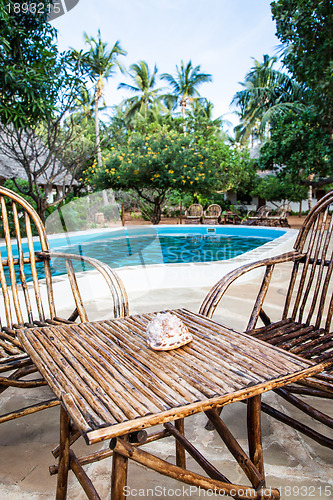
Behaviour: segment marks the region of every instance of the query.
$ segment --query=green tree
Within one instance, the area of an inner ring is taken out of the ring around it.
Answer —
[[[320,111],[323,123],[326,123],[326,129],[331,136],[333,132],[333,13],[331,0],[278,0],[271,3],[273,18],[276,22],[277,34],[284,47],[284,56],[283,61],[291,74],[299,83],[304,84],[312,91],[312,99]]]
[[[99,29],[97,38],[89,37],[85,32],[85,43],[90,46],[89,51],[85,52],[73,50],[72,56],[78,67],[85,69],[91,81],[95,82],[94,100],[95,104],[95,123],[96,145],[97,161],[100,168],[102,164],[99,117],[99,104],[103,95],[104,81],[113,76],[117,68],[122,68],[117,58],[121,55],[126,55],[126,51],[121,48],[118,40],[109,51],[108,44],[102,41]]]
[[[256,177],[255,187],[251,191],[251,196],[258,196],[270,202],[284,202],[288,201],[295,202],[300,202],[306,198],[307,194],[307,187],[295,184],[294,180],[290,174],[281,176],[277,175],[269,175],[262,177]]]
[[[243,83],[244,90],[237,92],[233,98],[232,103],[239,108],[240,125],[235,127],[236,137],[241,144],[247,144],[250,136],[252,136],[252,144],[255,137],[261,141],[267,137],[267,133],[276,117],[291,110],[300,110],[304,108],[303,104],[306,99],[306,89],[286,74],[274,69],[274,65],[277,61],[276,57],[270,57],[264,54],[262,63],[254,59],[254,65],[247,74]]]
[[[56,30],[47,23],[47,8],[44,14],[36,15],[28,10],[21,8],[17,11],[14,0],[1,1],[0,8],[0,120],[4,123],[12,123],[17,127],[24,127],[35,123],[50,116],[56,107],[59,88],[62,79],[66,77],[62,71],[63,66],[56,44]],[[43,5],[48,6],[51,2],[47,0],[40,0]]]
[[[153,71],[151,72],[146,61],[139,61],[139,62],[130,66],[129,70],[129,74],[135,85],[131,85],[126,83],[120,83],[118,89],[124,88],[137,95],[124,101],[126,108],[125,114],[126,118],[131,118],[137,111],[144,115],[146,120],[147,117],[149,106],[156,103],[160,89],[155,88],[156,81],[157,68],[155,64]]]
[[[0,121],[0,153],[8,158],[8,162],[18,168],[18,172],[13,169],[11,178],[17,189],[23,196],[33,198],[39,215],[44,221],[45,213],[49,208],[62,202],[72,190],[75,177],[85,163],[91,156],[94,150],[84,127],[74,119],[73,115],[69,115],[75,96],[75,89],[65,87],[62,94],[58,94],[58,109],[51,116],[35,125],[31,124],[24,128],[17,128],[10,124],[5,125]],[[54,200],[49,197],[55,184],[59,187],[58,196]],[[28,182],[19,183],[21,176]]]
[[[187,122],[187,126],[190,133],[200,134],[203,138],[207,138],[211,136],[218,136],[222,142],[228,141],[229,137],[223,129],[224,125],[230,126],[232,124],[221,117],[213,118],[213,110],[214,104],[205,98],[200,98],[195,100],[191,108],[191,112],[188,113]]]
[[[113,147],[106,161],[106,167],[101,169],[93,167],[86,173],[86,180],[88,184],[95,183],[96,187],[102,188],[109,187],[126,190],[133,189],[141,199],[145,207],[150,213],[150,220],[155,224],[159,223],[163,205],[171,192],[177,190],[183,193],[196,193],[207,194],[228,189],[237,185],[240,174],[247,170],[247,162],[243,160],[238,152],[232,149],[217,138],[207,141],[198,135],[189,135],[185,136],[179,132],[156,126],[146,133],[132,132],[126,144]]]
[[[333,183],[333,144],[318,116],[314,108],[309,108],[301,114],[297,113],[289,113],[277,119],[271,131],[271,138],[261,147],[259,163],[262,169],[275,170],[281,180],[286,179],[295,186],[321,187]],[[310,191],[308,200],[313,199]]]
[[[202,73],[199,65],[194,68],[190,60],[185,67],[184,61],[181,61],[180,69],[176,64],[176,76],[166,73],[162,74],[161,78],[166,80],[169,84],[173,92],[172,98],[174,98],[174,102],[180,104],[183,121],[183,125],[184,135],[186,135],[185,115],[185,111],[189,102],[192,102],[195,98],[199,96],[198,88],[201,84],[212,81],[212,77],[210,74]]]

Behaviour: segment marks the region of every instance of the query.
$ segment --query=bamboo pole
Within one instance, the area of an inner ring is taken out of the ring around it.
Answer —
[[[264,468],[263,451],[262,446],[261,423],[261,396],[259,395],[248,399],[247,402],[247,427],[249,448],[249,452],[250,458],[261,475],[265,478]],[[265,486],[265,483],[262,484]]]
[[[264,487],[265,483],[265,479],[264,475],[260,472],[252,461],[247,456],[244,451],[224,423],[215,410],[208,410],[205,412],[211,422],[231,453],[237,461],[256,490]]]
[[[89,500],[101,500],[101,498],[97,492],[92,482],[82,467],[77,458],[72,450],[69,451],[70,461],[70,467],[73,472],[78,480],[81,486],[85,492]]]
[[[179,441],[182,446],[202,468],[209,476],[210,478],[222,481],[230,484],[230,481],[213,466],[193,445],[170,423],[165,423],[164,425],[167,430],[176,438],[177,442]],[[177,466],[182,466],[177,463]]]
[[[57,481],[56,500],[65,500],[67,492],[68,473],[69,467],[69,450],[70,442],[69,444],[70,432],[70,418],[65,410],[61,405],[60,418],[60,442],[59,465],[59,469]]]
[[[112,465],[111,488],[111,500],[125,500],[126,497],[125,492],[125,488],[127,484],[128,461],[128,457],[121,454],[115,449],[113,450]],[[127,443],[128,436],[122,436],[122,443]]]
[[[181,468],[175,465],[169,463],[149,453],[143,451],[132,446],[120,439],[117,439],[117,443],[115,449],[118,453],[139,463],[159,473],[191,485],[208,490],[215,490],[215,492],[223,496],[232,494],[233,498],[240,500],[263,500],[265,499],[276,500],[280,498],[280,494],[278,490],[269,488],[256,490],[251,487],[231,484],[211,479]],[[122,497],[115,497],[111,500],[118,500]]]

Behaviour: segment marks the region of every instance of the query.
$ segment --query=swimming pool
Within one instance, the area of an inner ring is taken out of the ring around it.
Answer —
[[[80,254],[96,258],[106,263],[113,268],[143,265],[201,262],[208,262],[226,260],[233,258],[260,246],[284,234],[284,230],[274,231],[266,228],[200,227],[173,226],[169,227],[144,227],[126,228],[94,234],[83,234],[67,240],[50,239],[51,249],[72,253]]]
[[[285,234],[287,230],[258,227],[236,226],[191,226],[172,225],[168,226],[140,226],[54,235],[49,237],[51,250],[82,255],[98,259],[115,269],[139,266],[143,267],[164,264],[183,264],[228,261],[260,247],[279,238]],[[52,265],[54,275],[62,275],[67,273],[63,260],[53,260]],[[79,262],[75,262],[76,271],[86,271],[85,266]],[[31,278],[28,265],[26,271],[27,281]],[[5,258],[5,246],[0,246],[1,253]],[[23,249],[28,256],[28,249],[25,243]],[[40,263],[40,273],[43,267]],[[13,250],[15,256],[15,244]],[[40,249],[36,245],[36,250]]]

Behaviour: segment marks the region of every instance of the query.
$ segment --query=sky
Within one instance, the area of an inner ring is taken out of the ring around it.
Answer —
[[[68,12],[52,21],[52,25],[58,30],[58,46],[61,51],[70,48],[89,50],[84,41],[84,32],[95,37],[100,28],[103,41],[107,42],[111,48],[118,39],[122,48],[127,51],[127,56],[119,58],[126,68],[140,60],[146,61],[152,70],[156,63],[159,73],[168,73],[175,74],[175,69],[182,59],[186,65],[190,59],[193,66],[200,65],[201,71],[212,75],[214,82],[202,84],[199,88],[200,94],[214,103],[214,117],[222,116],[234,125],[238,123],[235,108],[230,106],[234,94],[242,88],[239,83],[243,80],[253,63],[253,57],[261,62],[264,54],[277,55],[279,41],[275,35],[276,27],[271,15],[270,0],[79,0],[78,4]],[[120,103],[122,99],[131,96],[126,90],[116,90],[120,82],[130,83],[130,77],[119,74],[113,77],[105,87],[105,100],[108,107]],[[165,86],[167,82],[163,81],[157,86]]]

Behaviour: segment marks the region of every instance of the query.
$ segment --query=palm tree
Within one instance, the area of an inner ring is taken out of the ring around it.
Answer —
[[[167,73],[162,74],[161,78],[167,80],[173,91],[173,95],[171,96],[174,100],[175,104],[179,102],[183,119],[183,125],[184,135],[186,135],[185,116],[185,112],[188,102],[191,102],[196,97],[200,95],[197,89],[197,87],[203,83],[212,81],[212,76],[209,74],[201,73],[199,65],[194,68],[190,60],[186,66],[182,60],[180,68],[176,65],[176,75],[175,77]],[[170,96],[166,96],[168,97],[170,100]]]
[[[125,100],[124,103],[126,106],[126,111],[125,113],[127,118],[131,118],[137,111],[143,114],[146,120],[149,105],[156,103],[156,102],[160,89],[155,89],[157,69],[156,64],[154,67],[153,72],[151,72],[146,62],[141,60],[136,64],[132,64],[129,69],[129,74],[134,82],[134,86],[126,83],[120,83],[117,89],[124,88],[136,94],[134,97]]]
[[[272,68],[278,59],[264,54],[263,63],[254,59],[254,65],[245,77],[245,81],[241,84],[244,88],[244,90],[237,92],[233,98],[232,103],[237,105],[240,109],[238,113],[240,120],[240,124],[235,128],[236,136],[242,144],[247,143],[250,135],[255,136],[262,140],[264,139],[270,124],[276,116],[291,110],[303,110],[306,99],[306,89],[293,80],[286,74]]]
[[[94,97],[92,96],[84,83],[82,83],[78,89],[74,101],[72,108],[72,112],[75,118],[77,118],[85,126],[89,121],[93,119],[94,111]]]
[[[91,81],[96,82],[94,94],[95,110],[95,123],[96,145],[98,167],[102,167],[102,162],[100,142],[99,113],[99,102],[103,95],[104,81],[111,77],[115,72],[117,68],[124,70],[117,59],[121,55],[126,55],[126,52],[120,47],[119,40],[115,43],[111,50],[107,49],[108,44],[102,41],[100,31],[99,29],[97,39],[90,37],[85,33],[84,35],[86,44],[90,46],[90,50],[85,53],[73,51],[73,58],[77,61],[77,65],[81,66],[86,70]]]

